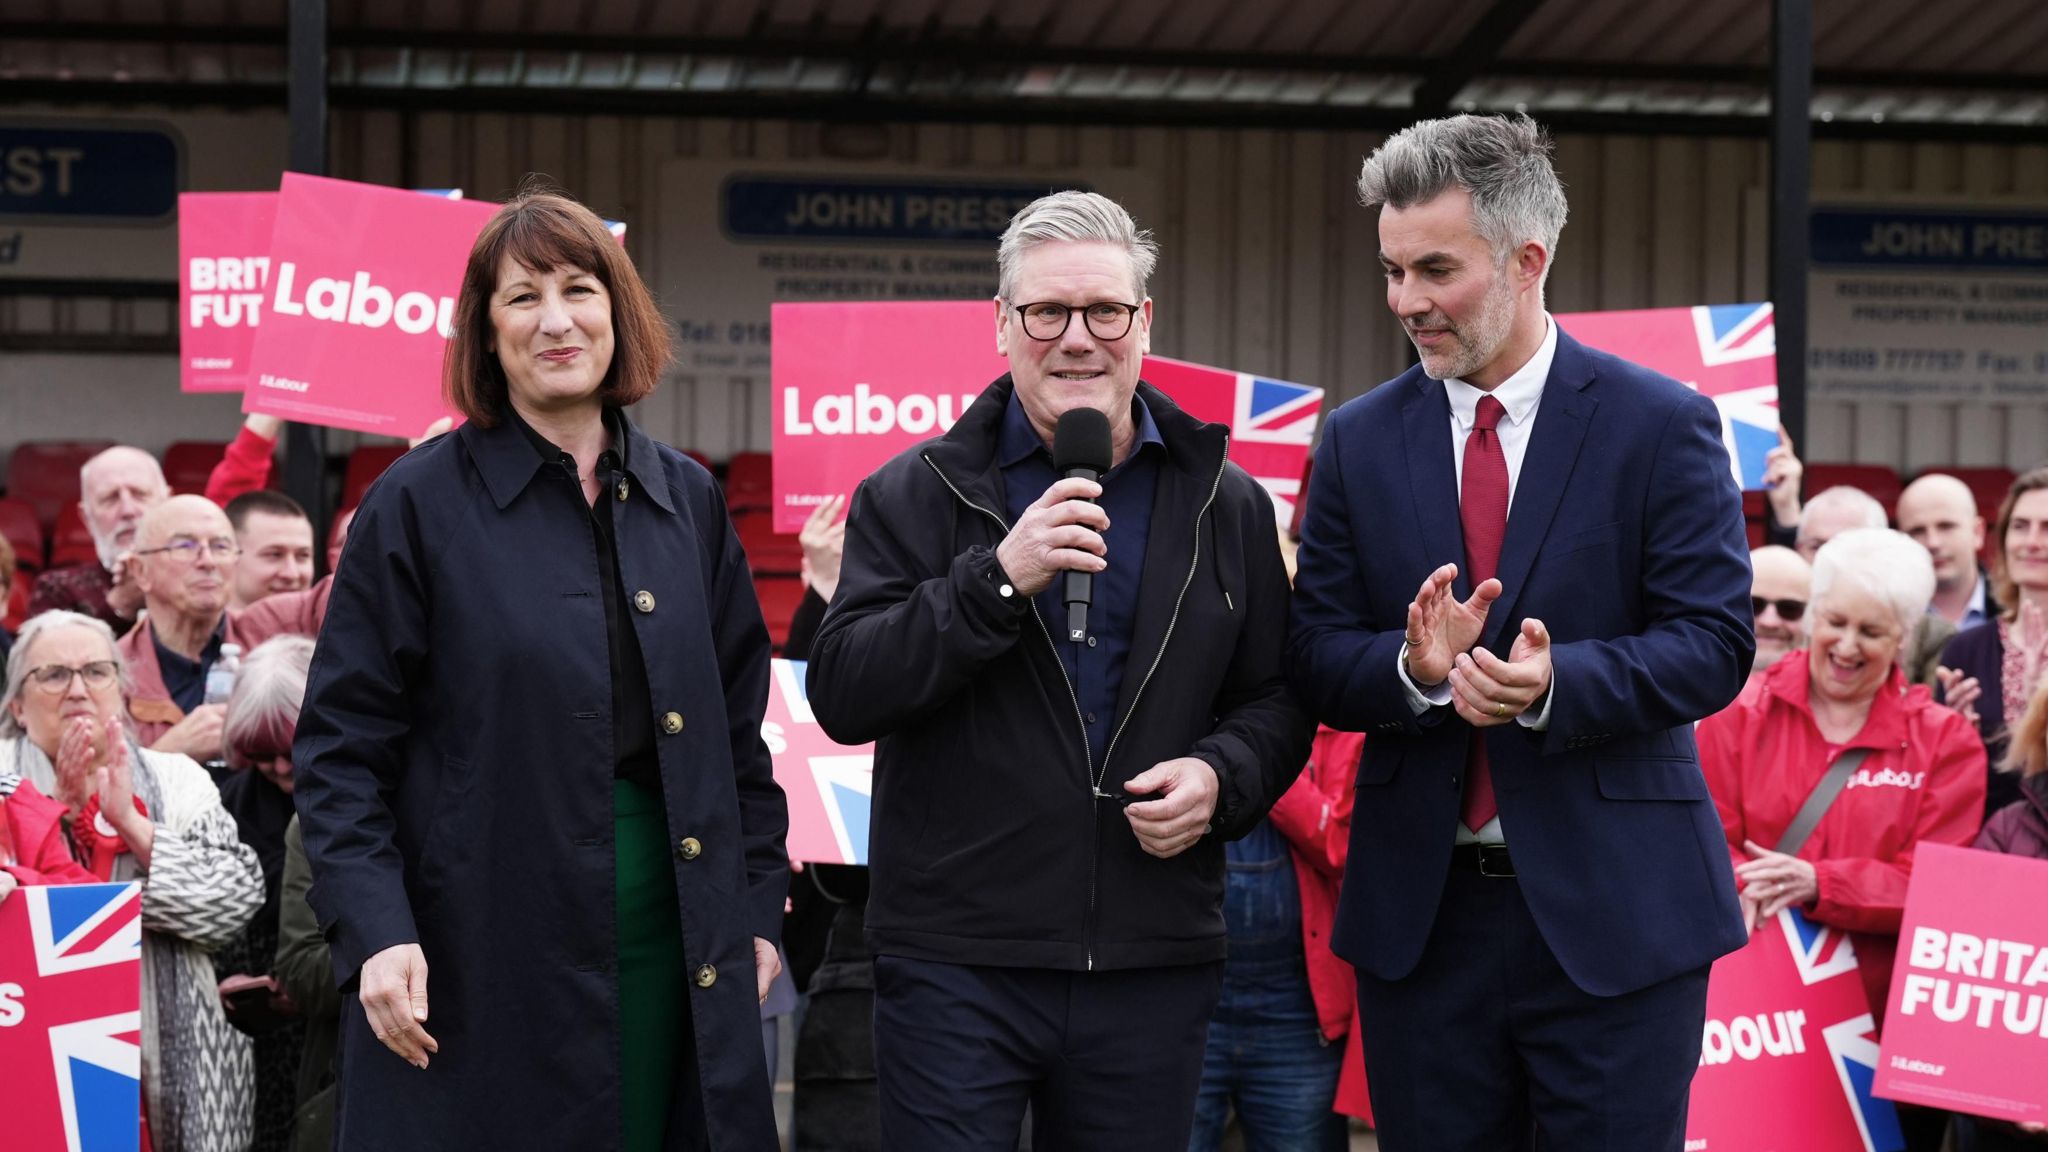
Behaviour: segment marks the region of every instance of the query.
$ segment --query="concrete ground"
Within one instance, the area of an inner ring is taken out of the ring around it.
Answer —
[[[793,1081],[792,1058],[794,1043],[790,1016],[779,1019],[779,1056],[777,1074],[775,1078],[775,1109],[779,1131],[783,1132],[784,1149],[788,1147]],[[1379,1145],[1373,1134],[1354,1122],[1351,1135],[1350,1152],[1378,1152]],[[1243,1144],[1234,1131],[1225,1138],[1221,1152],[1242,1152]]]

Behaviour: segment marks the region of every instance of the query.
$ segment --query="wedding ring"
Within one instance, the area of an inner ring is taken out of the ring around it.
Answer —
[[[1505,716],[1506,712],[1506,707],[1504,703],[1496,701],[1496,705],[1495,714],[1497,718]]]

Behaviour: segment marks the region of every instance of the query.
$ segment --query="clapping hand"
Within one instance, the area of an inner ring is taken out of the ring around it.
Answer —
[[[1503,592],[1498,578],[1481,582],[1470,598],[1460,603],[1451,590],[1458,571],[1456,564],[1444,564],[1425,580],[1407,611],[1406,633],[1408,674],[1420,688],[1429,689],[1449,679],[1456,658],[1470,651],[1479,641],[1491,603]]]
[[[1956,712],[1974,726],[1981,723],[1975,702],[1982,696],[1982,686],[1977,678],[1968,676],[1961,670],[1943,666],[1936,669],[1937,680],[1942,690],[1944,705]]]
[[[1479,647],[1457,656],[1449,676],[1453,689],[1452,704],[1459,715],[1478,728],[1509,724],[1538,704],[1549,691],[1551,681],[1550,638],[1543,622],[1532,618],[1524,620],[1507,660],[1503,660],[1487,648]]]

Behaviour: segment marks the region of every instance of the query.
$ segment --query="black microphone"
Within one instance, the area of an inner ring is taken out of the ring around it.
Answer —
[[[1112,445],[1109,421],[1099,410],[1083,407],[1065,411],[1058,420],[1053,448],[1055,470],[1064,478],[1082,478],[1097,482],[1111,467]],[[1079,643],[1086,639],[1088,610],[1092,602],[1092,572],[1067,570],[1064,577],[1064,601],[1068,608],[1068,639]]]

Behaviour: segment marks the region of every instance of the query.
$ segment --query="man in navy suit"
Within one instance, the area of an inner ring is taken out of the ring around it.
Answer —
[[[1697,761],[1691,725],[1734,699],[1753,659],[1744,519],[1714,405],[1684,385],[1571,340],[1545,313],[1543,288],[1567,210],[1546,137],[1530,119],[1463,116],[1414,124],[1365,161],[1359,190],[1378,218],[1389,303],[1420,353],[1421,364],[1335,412],[1317,455],[1306,511],[1289,651],[1296,689],[1325,724],[1369,733],[1333,946],[1358,969],[1363,1035],[1375,1114],[1386,1151],[1524,1149],[1681,1152],[1689,1084],[1698,1062],[1710,962],[1746,942],[1720,827]]]

